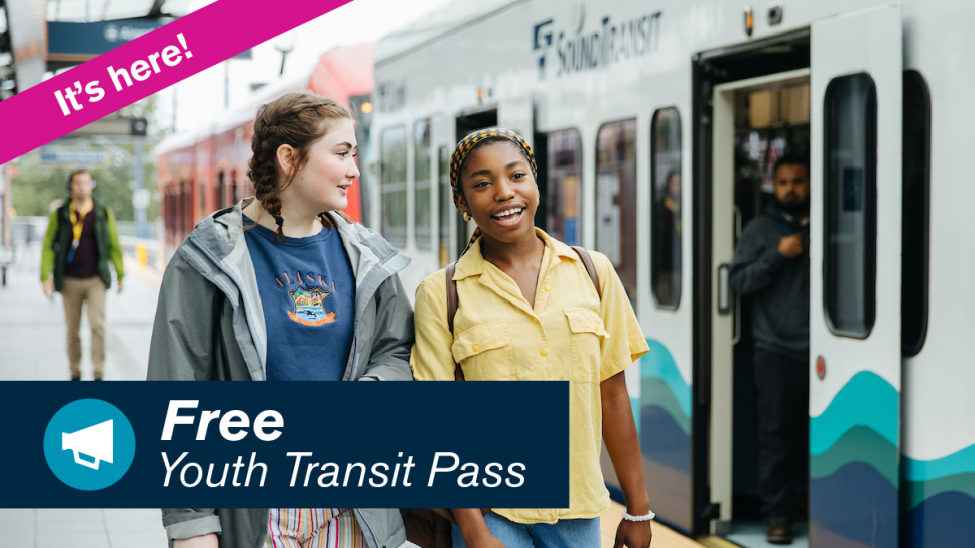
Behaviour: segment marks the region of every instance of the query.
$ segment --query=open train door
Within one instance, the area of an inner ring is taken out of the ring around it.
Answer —
[[[441,113],[436,115],[432,119],[432,141],[436,155],[436,159],[434,167],[436,175],[435,201],[437,206],[433,211],[435,215],[437,231],[435,238],[435,243],[440,267],[444,267],[457,259],[457,251],[449,244],[454,240],[451,236],[452,231],[457,230],[456,221],[457,217],[453,199],[452,188],[449,181],[449,157],[456,143],[454,118]]]
[[[890,5],[825,19],[812,25],[811,43],[812,199],[810,351],[810,541],[813,548],[875,547],[897,548],[898,531],[899,396],[901,373],[900,317],[901,212],[902,22],[900,5]]]

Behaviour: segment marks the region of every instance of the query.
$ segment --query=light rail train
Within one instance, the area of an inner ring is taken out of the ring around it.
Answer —
[[[561,240],[605,253],[617,268],[652,350],[626,372],[652,507],[660,520],[690,535],[714,535],[751,547],[747,532],[757,525],[757,446],[749,304],[729,289],[729,267],[740,230],[772,200],[771,167],[783,153],[809,155],[811,160],[810,431],[809,477],[794,489],[808,505],[809,546],[943,548],[975,545],[975,370],[966,365],[975,293],[965,274],[975,268],[966,215],[975,199],[975,186],[962,184],[968,177],[966,145],[975,116],[967,91],[975,86],[970,64],[972,7],[964,0],[881,2],[874,0],[773,1],[753,4],[724,0],[633,2],[622,0],[481,0],[451,3],[375,44],[374,72],[353,107],[371,97],[375,110],[360,123],[362,219],[414,259],[402,278],[408,289],[458,257],[473,229],[453,208],[447,175],[448,156],[457,140],[474,130],[497,125],[522,133],[537,152],[542,199],[535,223]],[[285,90],[284,84],[262,92],[235,120],[224,117],[208,131],[168,139],[158,160],[169,244],[178,244],[200,217],[243,196],[253,109]],[[617,482],[607,461],[603,469],[612,491]],[[220,173],[231,173],[232,187],[220,186]]]
[[[211,212],[231,206],[244,196],[253,195],[253,190],[247,178],[247,163],[251,156],[251,139],[255,114],[258,107],[287,92],[308,90],[330,97],[358,114],[357,137],[361,154],[369,147],[369,114],[371,110],[370,95],[373,90],[373,55],[376,44],[372,42],[333,49],[322,55],[315,66],[292,77],[272,83],[256,91],[247,102],[208,120],[195,128],[172,135],[163,140],[156,150],[157,180],[162,197],[162,214],[166,228],[165,241],[167,259],[200,220]],[[350,186],[348,216],[359,222],[366,221],[360,188],[364,185]]]
[[[638,428],[648,490],[658,518],[689,534],[715,534],[749,546],[739,534],[757,520],[757,446],[748,304],[730,290],[728,268],[740,230],[772,199],[771,164],[785,152],[811,157],[810,477],[794,490],[808,505],[810,546],[818,547],[955,547],[975,545],[975,370],[968,365],[975,292],[965,278],[975,255],[965,220],[975,199],[966,150],[975,113],[967,91],[975,87],[975,73],[970,69],[972,7],[965,1],[790,0],[756,3],[722,0],[632,2],[620,0],[483,0],[453,4],[379,41],[375,58],[376,93],[368,171],[372,226],[414,259],[403,279],[408,288],[456,258],[473,228],[454,211],[447,176],[448,154],[459,139],[474,130],[497,125],[523,134],[538,153],[542,202],[535,222],[553,236],[607,254],[618,270],[652,349],[627,375]],[[615,482],[611,466],[603,466],[611,488]]]

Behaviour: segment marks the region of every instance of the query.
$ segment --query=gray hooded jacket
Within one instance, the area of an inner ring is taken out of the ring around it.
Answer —
[[[171,258],[163,278],[151,340],[148,380],[265,380],[267,333],[258,285],[242,227],[242,209],[250,200],[244,200],[234,207],[216,212],[200,222]],[[356,282],[353,345],[342,380],[412,380],[409,360],[414,338],[412,306],[397,273],[408,265],[410,259],[396,250],[375,232],[330,213],[350,262]],[[268,509],[192,509],[163,509],[163,523],[170,541],[219,532],[220,547],[262,547],[267,533]],[[396,548],[406,541],[405,530],[399,509],[355,509],[355,513],[369,548]]]

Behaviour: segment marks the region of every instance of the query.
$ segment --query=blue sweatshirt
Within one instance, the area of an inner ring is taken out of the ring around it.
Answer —
[[[350,264],[335,228],[323,228],[319,234],[304,238],[279,238],[275,232],[259,225],[255,225],[246,231],[247,248],[253,262],[266,323],[267,341],[266,380],[341,380],[352,344],[355,282]]]

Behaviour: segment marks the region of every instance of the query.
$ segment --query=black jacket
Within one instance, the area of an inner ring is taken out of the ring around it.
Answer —
[[[730,269],[732,288],[741,294],[752,298],[752,324],[756,347],[799,361],[808,361],[809,343],[810,286],[809,236],[808,227],[782,214],[774,204],[768,207],[763,215],[751,221],[745,229],[738,243]],[[778,243],[784,235],[803,233],[803,253],[794,259],[787,259],[778,252]]]

